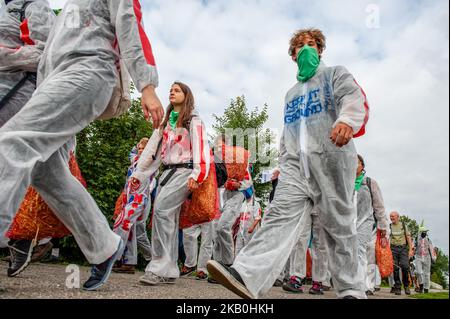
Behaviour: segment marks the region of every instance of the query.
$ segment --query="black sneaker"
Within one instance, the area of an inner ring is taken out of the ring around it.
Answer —
[[[394,292],[395,291],[394,293],[396,293],[394,294],[400,296],[401,294],[401,288],[395,288]]]
[[[409,287],[405,287],[404,291],[405,289],[405,294],[407,295],[411,295],[411,292]]]
[[[381,288],[380,287],[376,287],[375,286],[374,291],[377,292],[381,291]]]
[[[374,294],[371,290],[367,290],[366,293],[367,296],[373,296]]]
[[[359,299],[353,296],[349,295],[347,295],[349,296],[345,296],[341,299]]]
[[[10,260],[9,267],[7,270],[7,275],[10,277],[15,277],[20,273],[29,265],[33,251],[34,246],[34,242],[30,240],[10,240],[8,244],[10,252],[11,259]]]
[[[273,287],[282,287],[283,285],[283,281],[279,279],[277,279],[273,285]]]
[[[395,287],[391,287],[390,293],[393,294],[396,292],[396,288]]]
[[[428,294],[429,293],[429,289],[424,289],[424,293]]]
[[[282,289],[289,292],[296,293],[303,293],[303,287],[301,278],[300,278],[296,276],[292,276],[285,284],[284,283]]]
[[[219,283],[242,298],[247,299],[255,299],[246,287],[239,273],[232,268],[214,260],[210,260],[207,264],[207,269],[211,277]]]
[[[99,288],[104,285],[110,276],[111,272],[116,260],[122,256],[124,244],[121,238],[118,248],[114,254],[104,262],[98,265],[94,265],[91,269],[91,275],[89,279],[83,284],[83,290],[89,291],[93,291]]]

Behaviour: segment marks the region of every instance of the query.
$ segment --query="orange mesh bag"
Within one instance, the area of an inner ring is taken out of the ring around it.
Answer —
[[[240,181],[244,180],[247,170],[250,153],[242,147],[223,146],[223,157],[227,172],[228,179],[237,180],[235,181]]]
[[[179,229],[185,229],[194,226],[194,224],[190,221],[188,216],[190,207],[191,201],[190,199],[187,199],[183,204],[181,208],[179,220]]]
[[[25,239],[32,240],[36,238],[38,240],[49,237],[54,238],[62,238],[71,234],[69,230],[63,225],[33,187],[29,187],[25,197],[11,226],[6,236],[11,239]],[[86,187],[86,183],[81,174],[81,172],[72,153],[71,152],[69,166],[70,170],[75,177]]]
[[[126,192],[123,191],[118,197],[116,201],[113,217],[114,222],[123,210],[124,210],[126,202],[127,197]]]
[[[181,229],[187,228],[191,226],[208,222],[220,217],[219,208],[219,201],[215,167],[213,159],[211,159],[210,170],[207,179],[201,184],[199,188],[192,193],[192,198],[189,202],[185,202],[182,207],[180,214],[180,220],[179,224]]]
[[[388,277],[394,272],[393,257],[392,252],[390,248],[390,245],[388,243],[383,249],[381,242],[381,234],[380,230],[377,230],[377,237],[375,249],[377,265],[378,265],[381,277],[384,278]]]

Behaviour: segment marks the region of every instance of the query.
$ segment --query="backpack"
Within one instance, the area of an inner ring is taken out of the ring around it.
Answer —
[[[216,177],[218,188],[222,187],[226,182],[228,178],[227,173],[226,165],[217,159],[216,154],[215,157],[215,163],[216,173]]]
[[[370,177],[366,177],[366,182],[370,193],[372,204],[372,209],[373,207],[373,196],[371,184],[371,179]],[[374,224],[373,229],[376,229],[377,227],[377,219],[374,210],[373,214],[374,220]]]
[[[217,187],[220,188],[226,183],[228,177],[227,176],[227,170],[225,165],[214,153],[214,160],[216,175]],[[187,123],[187,129],[191,128],[190,127],[190,124],[192,120],[197,115],[193,115]]]

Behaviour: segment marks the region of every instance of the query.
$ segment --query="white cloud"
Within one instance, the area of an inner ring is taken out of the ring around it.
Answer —
[[[257,0],[242,1],[234,0],[220,0],[208,1],[142,0],[146,28],[151,39],[160,74],[159,93],[163,101],[167,101],[168,90],[173,80],[181,80],[190,85],[194,92],[199,107],[208,126],[212,123],[212,113],[220,114],[232,98],[244,94],[250,107],[268,104],[271,112],[269,123],[271,127],[281,130],[284,93],[295,83],[295,66],[287,56],[287,44],[292,33],[298,28],[312,26],[321,28],[327,35],[328,47],[323,58],[328,65],[342,64],[349,69],[367,93],[371,106],[371,118],[366,136],[356,141],[358,149],[366,158],[370,175],[380,182],[388,210],[396,209],[418,220],[425,219],[436,245],[448,252],[448,229],[449,191],[448,176],[449,150],[448,146],[449,62],[448,1],[415,0],[377,1],[364,0],[322,1],[290,0],[281,1]],[[366,27],[370,12],[366,12],[369,4],[375,4],[379,10],[379,29],[373,29]],[[52,5],[60,8],[65,1],[51,0]]]

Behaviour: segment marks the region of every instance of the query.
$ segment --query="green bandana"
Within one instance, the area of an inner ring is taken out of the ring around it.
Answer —
[[[365,176],[365,173],[363,172],[356,178],[355,185],[355,190],[358,191],[360,190],[362,183],[363,180]]]
[[[170,115],[169,122],[169,123],[173,130],[175,130],[176,126],[179,116],[179,112],[172,111]]]
[[[307,45],[305,45],[299,52],[297,58],[298,69],[299,69],[297,77],[298,81],[302,82],[306,82],[314,76],[320,63],[320,59],[317,50]]]

